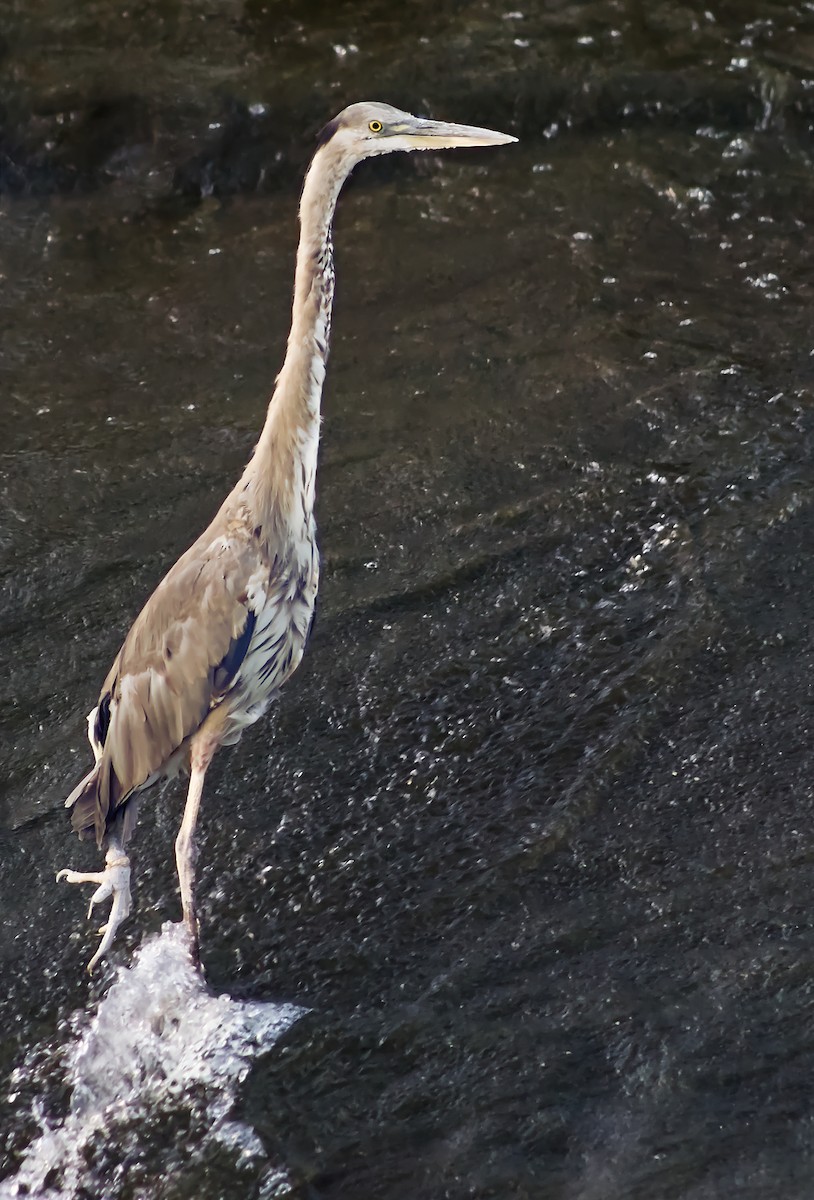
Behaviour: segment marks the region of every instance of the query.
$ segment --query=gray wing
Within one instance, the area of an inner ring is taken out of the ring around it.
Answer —
[[[201,725],[213,705],[228,691],[249,646],[255,621],[251,599],[253,580],[268,570],[256,546],[237,538],[218,536],[199,540],[169,571],[134,622],[103,686],[91,733],[99,757],[94,769],[65,803],[73,806],[73,827],[87,835],[92,829],[101,844],[110,814],[166,764]]]

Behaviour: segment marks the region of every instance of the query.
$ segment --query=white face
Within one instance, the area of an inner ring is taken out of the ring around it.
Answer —
[[[397,151],[435,150],[459,147],[490,146],[515,142],[516,138],[493,130],[444,122],[438,122],[413,116],[387,105],[374,103],[359,103],[346,108],[324,132],[334,129],[326,140],[337,150],[356,160]]]

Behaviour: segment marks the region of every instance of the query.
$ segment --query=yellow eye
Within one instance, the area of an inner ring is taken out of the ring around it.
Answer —
[[[383,127],[381,122],[377,120],[371,120],[369,123],[369,130],[374,133],[380,133]]]

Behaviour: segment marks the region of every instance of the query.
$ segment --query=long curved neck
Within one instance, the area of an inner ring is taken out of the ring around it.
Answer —
[[[318,150],[306,175],[300,205],[300,236],[297,254],[291,328],[283,366],[277,378],[264,425],[252,459],[241,482],[251,479],[259,518],[284,520],[296,534],[307,531],[313,510],[319,436],[321,398],[328,357],[334,286],[331,228],[338,194],[354,163],[334,153],[329,144]]]

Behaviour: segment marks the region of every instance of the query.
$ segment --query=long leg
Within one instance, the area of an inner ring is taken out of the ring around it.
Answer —
[[[182,822],[175,843],[176,862],[182,901],[183,920],[190,937],[193,960],[199,963],[198,924],[194,900],[195,861],[197,856],[197,849],[194,838],[206,772],[217,747],[217,741],[205,734],[192,740],[191,750],[190,781]]]

